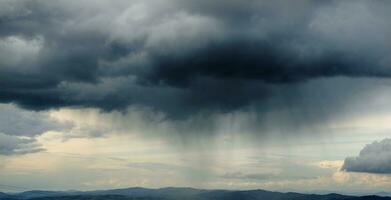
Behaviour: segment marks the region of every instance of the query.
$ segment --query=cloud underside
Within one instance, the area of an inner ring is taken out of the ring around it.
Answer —
[[[387,174],[391,174],[391,139],[385,139],[379,142],[376,141],[371,144],[369,144],[362,149],[360,153],[357,157],[352,157],[346,158],[343,166],[341,170],[345,170],[349,172],[359,172],[372,173]]]
[[[201,111],[231,111],[253,106],[260,111],[274,107],[269,101],[277,95],[283,98],[295,95],[294,87],[300,83],[321,78],[344,77],[380,77],[387,78],[391,75],[389,55],[391,48],[387,43],[391,30],[388,22],[391,3],[384,1],[360,1],[316,3],[300,1],[294,3],[278,1],[272,2],[263,1],[246,3],[234,1],[223,2],[193,1],[119,1],[113,2],[102,0],[77,3],[70,1],[1,1],[0,12],[0,101],[7,103],[12,102],[29,109],[40,110],[67,106],[94,107],[106,110],[120,110],[133,105],[149,107],[162,112],[171,117],[185,118]],[[284,99],[286,105],[296,104],[288,99]]]

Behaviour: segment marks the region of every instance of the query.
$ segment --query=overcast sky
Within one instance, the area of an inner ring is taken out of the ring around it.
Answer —
[[[186,186],[204,188],[248,189],[262,188],[273,190],[305,191],[376,192],[391,189],[391,83],[391,2],[379,0],[369,1],[293,1],[179,0],[55,0],[0,0],[0,191],[17,191],[33,189],[65,190],[70,189],[88,190],[101,188]]]

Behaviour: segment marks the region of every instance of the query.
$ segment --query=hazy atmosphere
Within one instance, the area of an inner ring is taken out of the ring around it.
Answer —
[[[0,0],[0,192],[18,192],[30,190],[90,190],[133,187],[159,188],[164,187],[185,187],[240,190],[261,189],[276,191],[316,192],[337,192],[347,194],[374,194],[391,190],[391,1],[375,0],[296,1],[176,0]]]

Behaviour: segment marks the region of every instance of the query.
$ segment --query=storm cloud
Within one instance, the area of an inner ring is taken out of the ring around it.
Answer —
[[[386,1],[334,1],[322,2],[298,1],[294,3],[283,1],[250,1],[246,3],[238,1],[177,1],[173,0],[159,1],[63,1],[27,0],[23,1],[1,1],[0,13],[0,101],[4,103],[14,103],[25,108],[37,110],[65,107],[92,107],[104,110],[122,110],[130,106],[147,107],[161,111],[170,117],[186,118],[202,111],[232,111],[250,107],[260,111],[282,106],[269,101],[277,96],[282,98],[295,95],[295,86],[301,83],[324,78],[346,77],[387,78],[391,75],[389,54],[391,47],[387,42],[391,34],[390,13],[391,3]],[[296,102],[286,99],[285,105],[292,106]]]
[[[360,152],[357,157],[352,157],[346,158],[343,166],[341,170],[345,170],[349,172],[361,172],[372,173],[387,174],[391,174],[391,139],[385,139],[380,142],[376,141],[371,144],[366,145]]]

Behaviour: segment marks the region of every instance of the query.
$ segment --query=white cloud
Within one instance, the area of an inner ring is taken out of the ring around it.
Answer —
[[[318,162],[315,164],[321,168],[328,169],[340,169],[343,164],[343,161],[341,160],[326,160]]]

